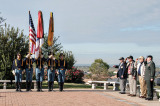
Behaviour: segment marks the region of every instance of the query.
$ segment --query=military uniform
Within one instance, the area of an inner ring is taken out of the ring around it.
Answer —
[[[43,66],[46,60],[44,57],[43,58],[39,59],[41,58],[35,59],[34,60],[36,63],[36,77],[37,87],[37,91],[42,91],[42,83],[44,75],[44,67]],[[40,60],[41,60],[41,61],[40,62]],[[41,65],[40,66],[40,64],[41,64]]]
[[[47,59],[48,68],[47,72],[48,76],[48,91],[52,91],[53,89],[54,82],[55,74],[55,73],[57,62],[56,58],[55,60],[54,60],[50,58]]]
[[[153,99],[153,86],[155,75],[155,63],[153,61],[149,61],[151,62],[146,63],[145,70],[145,77],[144,78],[146,82],[147,86],[147,98],[152,99]],[[153,79],[153,81],[150,80]]]
[[[33,59],[25,58],[24,61],[26,73],[26,91],[31,91],[32,80],[33,70],[33,66],[34,60]],[[30,68],[29,66],[30,63]]]
[[[12,70],[14,70],[15,76],[16,90],[17,91],[21,91],[21,87],[22,77],[22,72],[24,68],[23,61],[22,59],[16,59],[13,61]]]
[[[68,67],[67,66],[67,62],[64,58],[63,60],[59,59],[58,62],[58,74],[59,72],[58,76],[59,90],[62,91],[63,91],[63,87],[65,79],[65,72]],[[64,54],[60,54],[60,56],[62,55]]]

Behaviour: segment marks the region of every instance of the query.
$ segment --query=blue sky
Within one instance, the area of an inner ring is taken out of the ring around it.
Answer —
[[[55,36],[60,36],[59,42],[61,42],[65,50],[69,50],[73,52],[77,61],[76,65],[77,64],[90,64],[97,58],[101,58],[109,64],[118,64],[118,58],[122,56],[126,57],[132,54],[136,58],[142,55],[145,57],[150,54],[154,56],[154,60],[157,65],[160,65],[160,0],[28,0],[24,1],[20,0],[1,0],[0,9],[1,14],[0,15],[7,19],[6,22],[12,26],[17,27],[24,30],[24,34],[28,35],[28,26],[28,12],[30,9],[33,20],[36,29],[37,29],[38,15],[38,10],[41,10],[43,12],[44,24],[44,28],[45,32],[48,32],[49,22],[49,18],[50,12],[54,12],[55,26]]]

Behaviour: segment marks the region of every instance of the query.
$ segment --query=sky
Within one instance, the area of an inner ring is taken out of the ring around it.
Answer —
[[[160,65],[160,0],[1,0],[0,7],[1,16],[2,16],[8,20],[4,21],[11,26],[17,27],[24,31],[25,36],[29,34],[29,19],[28,12],[30,9],[35,29],[37,29],[38,15],[38,11],[41,10],[43,14],[44,26],[44,33],[48,33],[50,12],[53,12],[55,25],[55,37],[61,36],[60,37],[58,42],[62,43],[63,49],[67,51],[72,51],[74,55],[76,60],[76,64],[89,64],[93,63],[95,59],[102,59],[109,64],[118,64],[120,56],[126,57],[133,54],[134,59],[140,56],[154,55],[153,56],[156,65]]]

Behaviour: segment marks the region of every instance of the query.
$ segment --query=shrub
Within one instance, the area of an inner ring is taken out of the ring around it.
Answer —
[[[80,83],[84,81],[83,80],[84,74],[82,70],[78,70],[77,68],[73,67],[72,68],[72,69],[66,71],[65,80],[65,82]]]

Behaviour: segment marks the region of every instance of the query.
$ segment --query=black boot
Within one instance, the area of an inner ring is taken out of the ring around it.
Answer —
[[[51,85],[51,91],[53,91],[54,80],[53,82],[52,80]]]
[[[48,81],[48,90],[50,93],[51,89],[51,83],[52,82]]]
[[[19,90],[21,93],[21,82],[19,82]]]
[[[62,85],[62,81],[60,84],[60,90],[62,93],[63,86]]]
[[[32,83],[33,82],[29,81],[29,91],[33,91],[31,90],[32,84]]]
[[[18,83],[17,81],[16,84],[16,92],[18,92],[18,87],[19,89]]]
[[[59,91],[61,91],[61,83],[60,82],[58,83],[59,87]]]
[[[26,91],[30,91],[28,89],[28,85],[29,85],[27,80],[26,82]]]
[[[61,86],[63,87],[61,88],[63,92],[63,88],[64,84],[62,81],[61,85],[62,84]]]
[[[40,82],[40,91],[43,92],[42,89],[42,82]]]
[[[40,82],[39,81],[35,82],[37,83],[37,92],[41,91],[40,90]]]

